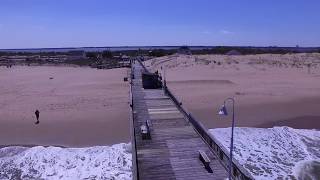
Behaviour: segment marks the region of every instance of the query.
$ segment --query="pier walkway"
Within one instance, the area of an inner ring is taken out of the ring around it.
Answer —
[[[204,179],[226,179],[228,176],[227,170],[216,155],[211,151],[209,147],[197,132],[192,125],[169,96],[165,94],[163,89],[144,89],[142,83],[142,74],[144,67],[137,62],[132,64],[132,73],[134,77],[131,81],[131,100],[132,112],[131,127],[132,125],[133,167],[134,179],[143,179],[150,180],[161,179],[165,180],[176,179],[195,179],[199,180]],[[200,158],[199,150],[204,153],[210,161],[209,166],[206,166],[205,160]],[[148,139],[142,136],[141,126],[144,126],[143,130],[151,133]]]

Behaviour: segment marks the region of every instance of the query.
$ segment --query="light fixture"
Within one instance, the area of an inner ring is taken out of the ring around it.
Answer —
[[[234,98],[227,98],[224,102],[224,103],[218,113],[218,115],[227,116],[228,114],[226,106],[226,102],[229,100],[232,101],[233,108],[232,113],[232,122],[231,135],[230,148],[229,165],[229,180],[233,179],[232,178],[232,158],[233,146],[233,142],[234,126],[234,122],[235,118],[234,107],[235,102]]]

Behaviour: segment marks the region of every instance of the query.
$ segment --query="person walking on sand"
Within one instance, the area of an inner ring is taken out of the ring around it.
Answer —
[[[35,124],[39,124],[39,115],[40,113],[38,109],[35,111],[35,113],[37,121],[36,120]]]

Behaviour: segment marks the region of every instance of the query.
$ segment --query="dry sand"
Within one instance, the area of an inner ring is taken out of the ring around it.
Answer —
[[[217,116],[217,111],[223,103],[224,99],[228,97],[234,97],[236,101],[235,114],[236,112],[236,126],[253,127],[289,126],[295,128],[320,129],[320,54],[298,54],[276,55],[265,54],[261,55],[240,55],[236,56],[216,55],[175,55],[153,59],[146,62],[148,68],[164,73],[161,67],[165,70],[166,78],[168,82],[168,86],[181,101],[188,111],[192,113],[198,119],[202,121],[207,128],[212,128],[229,127],[231,124],[230,117],[221,117]],[[308,71],[308,64],[310,64],[310,74]],[[232,113],[230,104],[228,104],[228,108]]]
[[[60,67],[51,67],[47,66],[37,67],[17,66],[10,69],[0,66],[0,145],[10,145],[14,144],[29,145],[53,145],[79,147],[98,145],[107,145],[129,141],[129,131],[128,84],[122,80],[126,75],[127,69],[98,70],[90,68]],[[36,109],[40,109],[40,125],[34,125],[35,117],[34,113]]]

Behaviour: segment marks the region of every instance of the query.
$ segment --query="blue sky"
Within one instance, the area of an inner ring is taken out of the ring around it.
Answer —
[[[30,48],[63,47],[98,46],[174,45],[216,45],[287,46],[320,46],[320,0],[315,0],[0,0],[0,48]]]

